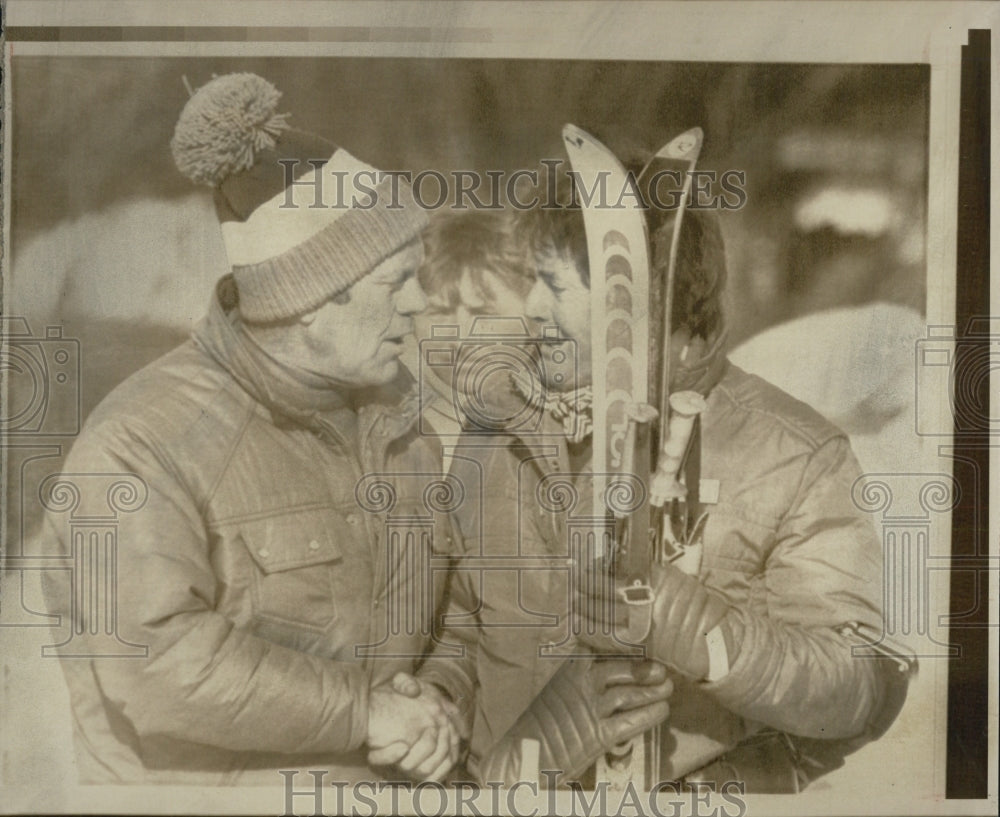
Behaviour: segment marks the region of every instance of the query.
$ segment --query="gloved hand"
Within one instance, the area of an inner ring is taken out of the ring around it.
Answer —
[[[511,785],[521,779],[522,739],[533,739],[539,743],[539,784],[544,787],[578,777],[599,757],[614,746],[643,733],[669,717],[667,699],[674,689],[663,666],[651,662],[620,659],[599,660],[589,657],[567,660],[510,730],[478,764],[478,776],[482,785],[496,781]],[[556,779],[540,772],[557,772]]]
[[[728,664],[734,663],[739,649],[741,632],[736,629],[738,622],[730,622],[727,616],[731,608],[726,601],[708,589],[695,577],[686,574],[672,564],[653,566],[650,583],[653,591],[650,632],[645,642],[646,658],[665,664],[681,674],[696,680],[704,680],[710,671],[706,635],[719,625],[725,640]],[[610,583],[602,576],[580,583],[579,609],[587,620],[581,628],[580,639],[600,653],[627,651],[631,648],[623,634],[626,630],[629,615],[643,615],[641,608],[630,607],[617,594],[613,600],[605,596]],[[597,635],[593,633],[617,633],[615,637]],[[601,615],[611,620],[598,620]]]

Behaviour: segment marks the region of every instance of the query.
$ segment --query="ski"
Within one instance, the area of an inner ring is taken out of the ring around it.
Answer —
[[[649,241],[643,201],[634,176],[629,175],[614,154],[594,137],[574,125],[565,125],[563,135],[582,209],[587,240],[590,276],[593,406],[593,504],[596,527],[610,518],[610,530],[597,531],[597,558],[605,557],[605,567],[625,578],[621,601],[629,605],[628,642],[639,643],[647,636],[651,610],[649,517],[647,482],[651,470],[649,428],[657,413],[649,404],[648,356],[650,329]],[[595,774],[612,788],[622,790],[639,779],[645,787],[652,785],[658,768],[659,729],[615,748],[596,762]]]

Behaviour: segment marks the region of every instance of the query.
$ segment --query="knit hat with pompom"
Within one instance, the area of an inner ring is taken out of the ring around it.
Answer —
[[[418,237],[427,223],[427,215],[414,201],[409,186],[397,178],[395,188],[376,171],[326,139],[289,126],[289,114],[276,112],[281,93],[269,82],[251,73],[234,73],[212,79],[189,99],[176,125],[171,147],[177,168],[192,181],[212,187],[227,254],[238,289],[240,314],[248,321],[260,323],[286,320],[307,313],[348,288],[388,257]]]

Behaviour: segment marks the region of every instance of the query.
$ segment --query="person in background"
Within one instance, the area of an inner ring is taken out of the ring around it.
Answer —
[[[498,341],[510,343],[525,335],[524,300],[533,283],[523,251],[513,234],[514,220],[510,211],[473,211],[433,215],[424,236],[425,259],[416,276],[427,297],[428,307],[415,317],[415,335],[402,359],[420,381],[422,413],[420,430],[442,442],[445,468],[450,464],[451,448],[475,419],[465,416],[468,409],[476,407],[477,369],[469,366],[471,354],[479,357]]]

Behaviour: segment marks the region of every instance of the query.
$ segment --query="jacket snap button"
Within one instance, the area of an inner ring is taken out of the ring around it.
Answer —
[[[317,540],[313,539],[308,544],[309,550],[315,551],[319,550],[320,544]]]
[[[267,548],[262,548],[258,550],[258,554],[261,558],[265,559],[270,556],[270,552]]]
[[[348,514],[346,517],[347,522],[352,525],[356,525],[358,520],[356,515],[352,514]]]

